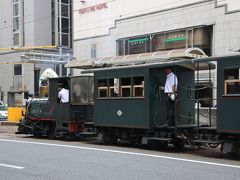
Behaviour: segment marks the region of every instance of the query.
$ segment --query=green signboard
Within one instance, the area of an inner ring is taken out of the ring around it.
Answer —
[[[146,38],[135,39],[131,40],[128,40],[129,43],[138,42],[144,41],[148,41],[148,37],[144,37]]]
[[[170,38],[164,41],[167,42],[169,42],[182,41],[187,39],[184,37],[178,37],[174,38]]]

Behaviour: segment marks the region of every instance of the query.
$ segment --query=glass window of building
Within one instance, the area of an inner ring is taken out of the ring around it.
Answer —
[[[69,34],[66,33],[62,33],[62,42],[63,46],[69,46]]]
[[[18,3],[13,3],[13,16],[18,16],[19,14],[19,3],[17,2]]]
[[[171,49],[187,48],[186,47],[186,31],[176,31],[178,32],[174,32],[166,33],[166,34],[164,42],[165,44],[165,48],[166,50]]]
[[[14,33],[13,36],[13,43],[15,46],[19,45],[19,33]]]
[[[56,25],[55,22],[55,0],[52,0],[51,3],[51,12],[52,20],[51,18],[52,24],[52,45],[55,45],[57,43],[55,42],[56,40],[55,34],[56,36],[55,29],[56,27],[54,26]]]
[[[61,21],[62,26],[61,27],[61,31],[62,37],[60,37],[60,31],[59,34],[59,38],[61,38],[62,42],[62,46],[69,47],[71,47],[71,30],[72,32],[71,25],[71,18],[72,4],[72,0],[61,0],[61,5],[57,7],[61,7],[61,14],[59,14],[58,20]],[[58,3],[60,3],[60,0],[58,0]]]
[[[15,64],[14,67],[14,75],[22,75],[22,65],[20,64]]]
[[[165,50],[165,44],[166,34],[161,34],[157,35],[154,35],[152,39],[152,51],[158,51]]]
[[[203,27],[195,28],[193,30],[193,47],[197,47],[203,50],[206,54],[210,56],[212,53],[211,54],[212,39],[212,35],[213,27],[211,26],[205,26],[207,27]]]
[[[117,55],[119,56],[123,56],[124,54],[124,40],[120,40],[118,41],[117,42]]]
[[[0,92],[1,95],[0,98],[1,101],[4,101],[4,92]]]
[[[97,54],[96,49],[96,44],[92,44],[91,47],[91,58],[96,58],[96,52]]]
[[[67,4],[62,4],[61,6],[62,10],[61,8],[62,13],[62,17],[69,17],[69,5]]]
[[[129,52],[129,54],[136,54],[145,52],[149,52],[150,50],[150,37],[148,36],[144,36],[142,37],[132,38],[128,40]]]
[[[12,19],[13,35],[13,45],[15,46],[19,46],[19,21],[20,15],[19,8],[20,10],[19,5],[19,0],[12,0]]]
[[[67,18],[62,18],[62,32],[65,33],[69,33],[69,19]]]
[[[212,31],[213,27],[211,26],[204,26],[200,27],[194,27],[178,30],[167,32],[162,32],[135,37],[130,37],[122,39],[117,40],[117,54],[120,55],[124,55],[140,53],[152,52],[164,50],[178,49],[187,48],[197,47],[202,49],[206,54],[210,56],[211,54],[212,35]]]
[[[61,3],[68,4],[69,2],[69,0],[60,0],[63,2]]]
[[[125,47],[124,50],[125,50],[124,55],[128,55],[129,53],[129,43],[127,39],[125,39],[124,42]]]
[[[14,33],[19,30],[19,17],[15,17],[14,19],[13,17],[13,31]]]

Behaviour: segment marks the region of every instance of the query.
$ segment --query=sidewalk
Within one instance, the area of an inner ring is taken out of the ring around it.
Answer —
[[[4,121],[0,121],[0,126],[17,126],[18,124],[18,122],[12,122]]]
[[[15,131],[16,133],[18,127],[17,124],[17,123],[10,122],[4,121],[0,121],[0,133],[15,134]]]

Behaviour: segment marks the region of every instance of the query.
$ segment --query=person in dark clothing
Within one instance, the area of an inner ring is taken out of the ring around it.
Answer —
[[[166,124],[164,125],[170,126],[174,126],[175,124],[175,120],[174,122],[175,116],[175,102],[174,102],[176,97],[178,81],[177,76],[173,73],[171,68],[167,67],[166,69],[165,67],[165,72],[167,76],[166,79],[165,86],[160,88],[162,88],[162,89],[166,95],[166,106],[167,111],[166,113],[167,115],[166,120]]]

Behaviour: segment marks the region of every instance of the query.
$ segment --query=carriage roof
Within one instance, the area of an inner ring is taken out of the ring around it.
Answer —
[[[154,68],[170,66],[183,66],[193,70],[206,70],[215,68],[214,64],[207,61],[197,63],[201,61],[194,61],[197,59],[204,59],[208,58],[202,50],[198,48],[190,48],[186,49],[179,49],[164,51],[151,52],[149,53],[135,54],[123,56],[105,57],[101,58],[81,60],[77,59],[72,61],[65,65],[66,68],[76,68],[88,70],[86,72],[102,71],[111,69],[134,68],[144,67],[149,68]]]

